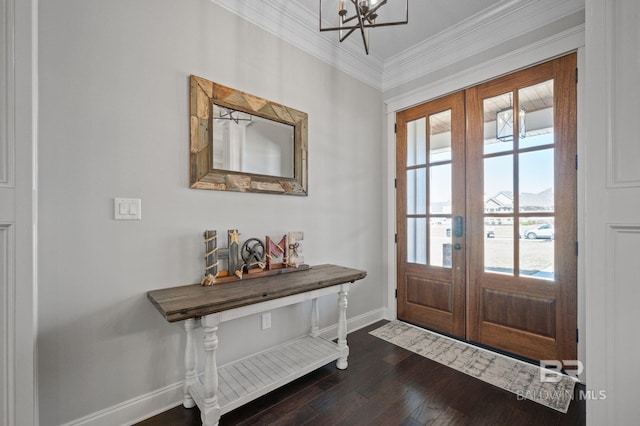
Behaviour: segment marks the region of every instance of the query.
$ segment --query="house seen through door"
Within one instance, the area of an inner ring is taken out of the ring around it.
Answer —
[[[577,355],[576,328],[576,54],[571,54],[402,111],[397,114],[397,146],[396,151],[397,205],[398,319],[532,359],[574,360]]]

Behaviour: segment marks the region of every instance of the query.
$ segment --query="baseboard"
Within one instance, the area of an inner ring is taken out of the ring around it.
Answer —
[[[183,394],[182,385],[182,381],[129,400],[65,424],[61,426],[100,426],[131,425],[178,406],[182,402]],[[357,330],[375,322],[384,319],[384,309],[380,308],[352,318],[347,320],[347,328],[349,332]],[[337,336],[337,324],[320,330],[321,337],[334,340]]]
[[[178,406],[182,402],[183,394],[183,381],[179,382],[129,400],[65,424],[61,426],[100,426],[131,425]]]

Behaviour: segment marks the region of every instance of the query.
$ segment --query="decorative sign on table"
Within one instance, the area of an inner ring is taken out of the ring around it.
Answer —
[[[208,230],[204,231],[205,253],[205,275],[201,283],[205,286],[263,276],[305,270],[309,268],[304,262],[301,244],[304,236],[303,232],[291,232],[282,236],[281,240],[275,240],[266,235],[264,242],[258,238],[249,238],[240,244],[240,234],[237,229],[227,230],[227,248],[218,247],[217,230]]]

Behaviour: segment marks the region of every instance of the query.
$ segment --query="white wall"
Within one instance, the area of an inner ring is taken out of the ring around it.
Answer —
[[[380,309],[386,284],[382,272],[382,151],[382,94],[287,44],[205,0],[114,0],[110,1],[54,0],[39,2],[40,137],[39,142],[39,389],[41,425],[67,423],[181,381],[183,333],[179,325],[168,325],[146,298],[147,290],[198,282],[203,270],[202,230],[238,228],[244,237],[278,235],[297,229],[305,232],[305,258],[309,264],[334,263],[368,270],[368,277],[354,286],[349,299],[348,317]],[[189,190],[188,74],[194,74],[309,113],[309,194],[307,198]],[[273,329],[259,332],[260,318],[252,317],[223,325],[220,332],[219,362],[224,363],[246,353],[304,332],[308,324],[308,304],[273,312]],[[142,221],[113,221],[113,197],[142,198]],[[334,324],[337,318],[335,299],[321,300],[322,328]]]

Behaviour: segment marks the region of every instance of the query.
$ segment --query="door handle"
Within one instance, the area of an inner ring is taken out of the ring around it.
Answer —
[[[464,236],[464,220],[462,216],[455,216],[453,219],[453,227],[454,235],[457,239]]]

